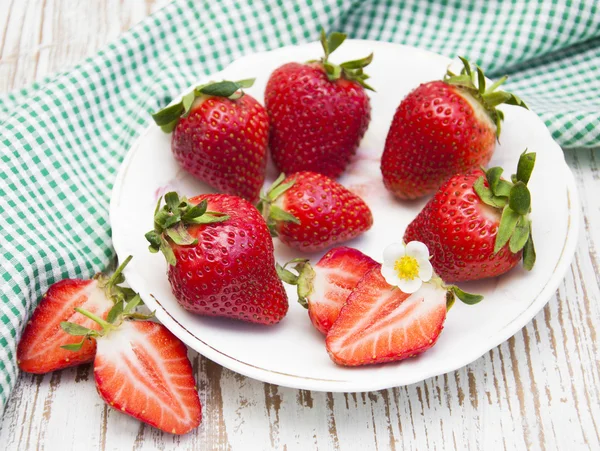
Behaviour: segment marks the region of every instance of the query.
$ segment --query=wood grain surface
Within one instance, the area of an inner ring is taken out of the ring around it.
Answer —
[[[190,353],[204,408],[202,427],[185,437],[175,437],[146,426],[107,407],[96,394],[89,365],[44,376],[22,374],[0,422],[0,450],[49,449],[114,450],[137,449],[184,449],[247,450],[252,449],[417,450],[526,449],[567,450],[600,449],[600,373],[597,331],[600,326],[600,198],[600,149],[565,151],[568,164],[575,173],[582,203],[582,230],[576,257],[565,279],[546,307],[520,333],[463,369],[410,386],[363,394],[333,394],[290,389],[262,383],[234,373],[194,353]],[[93,1],[45,0],[0,0],[0,92],[24,86],[56,71],[65,71],[165,3],[128,0]]]

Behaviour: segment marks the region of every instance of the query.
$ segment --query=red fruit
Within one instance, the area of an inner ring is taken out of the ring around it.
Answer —
[[[298,277],[284,268],[279,268],[280,276],[284,281],[298,286],[299,303],[307,308],[311,322],[321,333],[326,334],[338,317],[341,309],[350,294],[364,275],[375,266],[379,266],[377,262],[356,249],[345,247],[337,247],[327,252],[313,268],[307,260],[299,261],[295,268],[298,272]]]
[[[263,196],[258,208],[262,210],[270,229],[284,243],[293,248],[306,252],[317,251],[353,239],[372,227],[373,219],[370,209],[362,199],[338,183],[321,174],[309,172],[300,172],[285,178],[283,174],[272,186],[267,194]]]
[[[189,105],[185,108],[187,95],[181,103],[170,107],[154,115],[154,120],[168,132],[172,131],[172,141],[171,146],[174,157],[184,169],[200,180],[222,192],[237,195],[253,202],[257,200],[264,181],[266,168],[269,123],[266,111],[253,97],[247,94],[240,96],[238,89],[251,86],[251,81],[214,83],[196,88],[189,98]]]
[[[206,194],[187,199],[178,197],[177,193],[170,193],[165,196],[166,205],[157,211],[155,218],[155,230],[146,234],[153,251],[161,250],[169,262],[168,277],[175,297],[186,310],[194,313],[211,316],[223,316],[263,324],[273,324],[279,322],[286,314],[288,307],[286,294],[275,268],[272,239],[265,222],[256,208],[248,202],[236,196]]]
[[[17,348],[17,362],[21,371],[38,374],[46,373],[93,361],[96,350],[95,340],[87,340],[77,354],[60,346],[76,343],[81,340],[64,332],[59,324],[64,321],[70,321],[88,328],[99,329],[98,324],[93,321],[74,312],[74,307],[81,307],[102,318],[106,318],[115,301],[124,297],[124,289],[117,286],[121,272],[130,259],[127,259],[110,279],[100,273],[92,280],[66,279],[53,284],[42,298],[26,326]]]
[[[432,193],[453,175],[468,172],[489,162],[494,151],[503,115],[502,111],[495,109],[501,102],[527,107],[516,95],[494,90],[507,79],[502,79],[486,91],[484,75],[478,67],[479,82],[475,81],[476,73],[471,71],[469,63],[463,59],[464,69],[458,76],[449,71],[443,81],[434,81],[420,85],[403,99],[396,112],[389,130],[381,163],[384,184],[388,190],[401,199],[414,199]]]
[[[117,329],[97,338],[97,351],[94,363],[94,375],[98,392],[107,404],[154,427],[173,434],[184,434],[199,426],[201,419],[201,406],[191,365],[188,359],[186,346],[162,325],[151,321],[124,321]]]
[[[79,344],[70,346],[72,350],[77,350],[93,337],[97,342],[97,350],[94,362],[94,375],[98,392],[107,404],[154,427],[173,434],[184,434],[199,426],[201,419],[201,406],[193,374],[192,367],[188,359],[186,346],[162,325],[148,320],[152,315],[144,315],[134,310],[141,301],[139,295],[135,295],[126,302],[117,303],[109,316],[111,321],[106,321],[90,312],[80,308],[74,310],[97,325],[96,329],[84,328],[71,322],[60,324],[65,332],[82,338]],[[142,321],[131,321],[132,317],[146,319]]]
[[[531,269],[535,261],[535,253],[531,231],[531,221],[528,216],[530,209],[530,194],[526,187],[535,159],[535,154],[524,153],[521,158],[514,184],[500,179],[502,168],[493,168],[485,172],[477,170],[465,175],[456,175],[444,184],[407,228],[404,237],[405,242],[420,241],[427,245],[432,256],[431,263],[436,273],[446,282],[468,281],[497,276],[511,270],[523,257],[525,269]]]
[[[265,92],[265,105],[269,115],[271,128],[269,146],[274,163],[281,172],[292,173],[302,171],[314,171],[336,179],[343,172],[354,155],[370,121],[371,106],[364,88],[371,89],[365,82],[366,77],[361,70],[372,61],[372,56],[337,66],[328,61],[329,55],[345,40],[345,34],[333,33],[326,39],[324,33],[321,39],[325,52],[325,58],[318,62],[306,63],[288,63],[275,70],[270,76]]]
[[[446,316],[447,290],[439,283],[426,283],[415,293],[407,294],[387,283],[381,274],[381,265],[377,265],[362,278],[342,308],[338,318],[329,331],[326,338],[327,351],[334,362],[340,365],[353,366],[381,363],[401,360],[420,354],[433,346],[441,333]]]

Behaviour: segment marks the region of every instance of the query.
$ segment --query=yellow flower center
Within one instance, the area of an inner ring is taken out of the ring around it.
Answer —
[[[405,255],[395,261],[394,268],[399,278],[405,280],[414,280],[418,276],[419,270],[419,265],[417,261],[414,257]]]

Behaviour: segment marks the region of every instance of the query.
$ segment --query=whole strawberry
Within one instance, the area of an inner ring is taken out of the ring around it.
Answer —
[[[155,229],[146,234],[152,252],[162,251],[169,263],[168,278],[176,299],[188,311],[203,315],[228,317],[261,324],[273,324],[279,322],[286,314],[288,307],[287,296],[276,272],[272,239],[264,220],[254,205],[236,196],[207,194],[187,199],[172,192],[165,195],[166,205],[160,208],[161,199],[159,199],[154,219]]]
[[[310,172],[300,172],[285,178],[284,173],[274,182],[267,194],[263,195],[258,207],[262,212],[273,235],[278,236],[281,241],[292,248],[307,252],[317,251],[353,239],[372,227],[373,219],[370,209],[361,198],[333,180],[321,174]]]
[[[364,88],[373,90],[365,81],[368,77],[362,70],[372,61],[372,54],[365,58],[336,65],[328,61],[329,57],[345,40],[346,34],[334,32],[328,38],[323,31],[320,39],[326,56],[322,60],[304,63],[288,63],[275,70],[271,75],[265,90],[265,103],[270,119],[270,151],[276,167],[282,172],[290,173],[309,170],[334,178],[338,177],[345,169],[354,155],[370,121],[371,106]]]
[[[174,156],[181,166],[195,177],[222,192],[237,195],[253,202],[257,200],[264,181],[266,168],[269,123],[266,111],[252,96],[243,93],[240,89],[252,86],[254,79],[235,82],[226,81],[199,86],[183,98],[180,103],[168,107],[153,115],[154,120],[167,133],[172,132],[171,148]]]
[[[502,78],[487,89],[484,74],[478,66],[473,72],[468,62],[461,57],[464,67],[459,75],[448,71],[443,81],[434,81],[422,84],[406,96],[399,105],[390,127],[381,161],[381,170],[386,188],[400,199],[414,199],[433,193],[450,177],[459,173],[466,173],[489,162],[495,149],[497,139],[500,135],[503,112],[495,108],[500,104],[505,103],[527,108],[524,102],[513,94],[496,90],[507,78]]]
[[[511,270],[522,258],[525,269],[530,270],[535,262],[535,252],[529,215],[531,204],[531,197],[527,186],[535,161],[535,153],[524,152],[520,157],[517,172],[512,178],[512,183],[501,178],[502,168],[494,167],[485,172],[479,169],[465,175],[455,175],[443,185],[408,227],[404,236],[404,241],[420,241],[426,244],[432,255],[431,263],[437,274],[446,282],[468,281],[497,276]]]

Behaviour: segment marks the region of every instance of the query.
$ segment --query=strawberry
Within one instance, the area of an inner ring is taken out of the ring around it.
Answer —
[[[520,157],[517,172],[512,178],[512,183],[501,178],[502,168],[496,167],[487,171],[477,170],[465,175],[455,175],[443,185],[408,227],[404,236],[405,242],[417,240],[426,244],[431,251],[433,267],[442,279],[448,282],[466,281],[498,276],[510,270],[523,258],[525,269],[530,270],[535,263],[535,252],[529,217],[531,198],[527,185],[535,162],[535,153],[524,152]]]
[[[98,393],[107,404],[122,412],[161,430],[174,434],[184,434],[199,426],[201,419],[201,406],[191,365],[187,355],[186,346],[163,325],[148,320],[130,321],[132,317],[145,318],[150,317],[134,312],[134,308],[141,301],[138,295],[126,304],[120,302],[120,312],[111,323],[81,308],[74,309],[100,327],[95,329],[86,328],[74,323],[64,322],[61,325],[65,331],[77,336],[83,336],[81,345],[93,337],[97,342],[97,350],[94,362],[94,376]],[[76,350],[78,345],[70,345],[69,349]]]
[[[449,70],[443,80],[422,84],[404,98],[397,109],[388,133],[381,161],[381,170],[386,188],[400,199],[414,199],[434,192],[449,178],[458,173],[465,173],[489,162],[495,149],[496,141],[500,135],[503,112],[496,108],[501,102],[527,108],[524,102],[513,94],[496,90],[507,78],[502,78],[487,89],[484,75],[479,67],[472,71],[469,62],[461,57],[464,67],[458,76]]]
[[[279,322],[286,314],[288,307],[286,294],[275,268],[273,243],[265,222],[256,208],[248,202],[236,196],[207,194],[187,199],[172,192],[165,195],[166,204],[160,209],[161,199],[159,199],[154,219],[156,229],[146,234],[152,252],[162,251],[168,262],[168,277],[175,297],[184,308],[193,313],[211,316],[223,316],[261,324],[273,324]]]
[[[289,263],[296,263],[295,268],[299,275],[295,275],[285,267],[278,266],[278,271],[281,279],[285,282],[297,286],[298,292],[298,302],[308,310],[309,317],[315,328],[325,335],[336,320],[343,305],[360,280],[369,270],[378,265],[375,261],[358,250],[347,247],[337,247],[327,252],[314,267],[305,259],[293,260]]]
[[[74,313],[73,307],[82,307],[105,319],[115,302],[131,296],[131,289],[118,286],[124,280],[122,271],[132,257],[128,257],[110,278],[102,274],[97,274],[92,280],[66,279],[53,284],[44,295],[26,326],[17,348],[17,364],[23,372],[42,374],[93,361],[96,350],[95,340],[86,341],[80,353],[74,353],[60,347],[76,341],[72,337],[61,330],[60,325],[61,321],[72,321],[89,328],[98,326],[92,321]]]
[[[251,96],[239,90],[252,86],[254,79],[235,82],[227,81],[198,86],[184,97],[180,103],[168,107],[153,115],[155,122],[167,133],[172,133],[171,149],[175,158],[183,168],[195,177],[222,192],[240,196],[252,202],[256,201],[265,178],[269,124],[266,110]]]
[[[292,248],[307,252],[317,251],[353,239],[372,227],[373,219],[370,209],[362,199],[338,183],[321,174],[309,172],[300,172],[287,177],[282,173],[267,193],[262,196],[258,207],[262,212],[273,235],[278,236],[281,241]]]
[[[448,308],[452,306],[455,296],[468,304],[474,304],[482,300],[481,296],[466,293],[454,286],[445,286],[440,279],[436,277],[412,294],[405,293],[398,288],[387,283],[381,273],[381,265],[377,265],[367,272],[351,293],[326,337],[326,348],[332,360],[339,365],[352,366],[381,363],[402,360],[424,352],[435,344],[443,328]]]
[[[314,171],[335,178],[342,174],[356,151],[370,121],[371,106],[364,88],[373,90],[365,81],[368,77],[362,70],[372,61],[372,54],[365,58],[336,65],[329,61],[329,57],[345,40],[346,34],[334,32],[327,38],[322,30],[321,41],[326,55],[321,60],[304,63],[288,63],[276,69],[269,78],[265,92],[265,104],[270,120],[270,137],[269,146],[275,166],[282,172]]]

